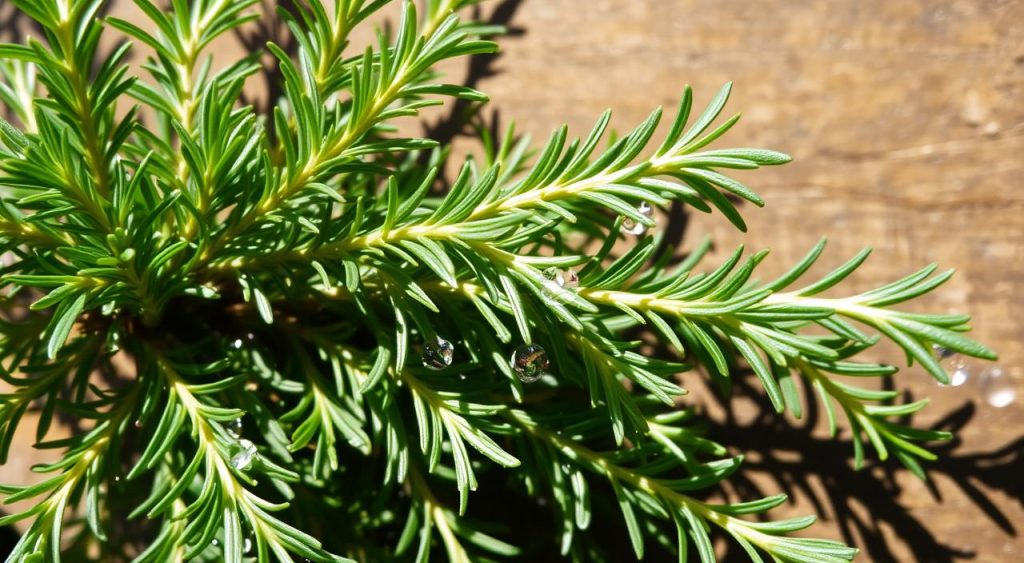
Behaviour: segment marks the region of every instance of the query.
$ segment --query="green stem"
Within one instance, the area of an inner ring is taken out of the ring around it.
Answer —
[[[327,142],[325,146],[311,153],[310,157],[294,174],[283,176],[276,188],[263,194],[256,206],[233,224],[209,246],[205,248],[196,268],[201,268],[213,260],[224,247],[255,224],[259,220],[269,214],[307,185],[319,179],[324,172],[324,166],[335,159],[341,157],[377,123],[376,116],[401,97],[403,88],[415,77],[408,75],[408,69],[404,67],[398,70],[393,81],[367,106],[362,115],[353,116],[340,136]],[[429,41],[443,19],[429,25],[421,37],[424,42]]]
[[[460,563],[469,563],[471,559],[465,549],[459,541],[448,521],[448,512],[431,491],[425,479],[413,466],[409,468],[409,483],[411,489],[424,505],[424,513],[429,516],[430,520],[437,529],[445,546],[450,561]]]
[[[888,457],[888,450],[884,446],[883,439],[903,450],[929,461],[933,461],[938,458],[935,454],[895,434],[886,423],[881,423],[869,413],[866,405],[854,397],[824,374],[819,369],[802,359],[797,359],[796,364],[797,369],[806,377],[808,381],[818,389],[822,400],[835,399],[849,416],[853,418],[860,427],[864,429],[877,451],[880,460],[885,461]]]
[[[66,74],[75,97],[77,117],[80,125],[78,129],[82,135],[83,143],[88,154],[87,162],[98,193],[103,200],[108,199],[110,192],[110,179],[107,164],[99,134],[99,130],[92,114],[93,107],[89,94],[88,69],[79,68],[76,59],[73,55],[75,48],[74,28],[77,23],[70,20],[71,14],[69,10],[62,12],[63,16],[58,23],[57,35],[61,51],[67,56],[64,61]],[[104,225],[109,231],[110,224],[103,215]]]
[[[166,380],[171,393],[175,395],[185,409],[191,423],[199,451],[204,458],[207,475],[213,475],[221,485],[226,510],[240,511],[257,536],[268,538],[270,547],[281,560],[289,560],[289,556],[274,527],[264,519],[259,504],[266,504],[246,489],[232,471],[227,460],[217,446],[213,427],[203,414],[203,405],[191,391],[189,386],[164,359],[159,359],[160,371]]]
[[[627,484],[634,488],[675,507],[685,507],[701,518],[714,524],[734,536],[739,536],[770,552],[778,538],[753,529],[747,521],[716,511],[713,506],[677,492],[665,484],[659,479],[643,475],[609,461],[602,455],[576,442],[544,428],[532,421],[527,413],[509,409],[506,419],[537,439],[553,447],[569,459],[598,474]]]

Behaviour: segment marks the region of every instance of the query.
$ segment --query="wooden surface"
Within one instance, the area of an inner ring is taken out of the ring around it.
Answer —
[[[768,202],[765,208],[743,207],[749,234],[738,233],[720,216],[693,216],[686,233],[691,247],[707,233],[715,238],[721,255],[741,243],[752,249],[771,248],[765,271],[777,273],[794,263],[823,235],[831,240],[823,261],[834,267],[867,245],[875,254],[847,287],[858,290],[883,284],[933,261],[960,271],[953,281],[919,304],[922,310],[971,312],[977,337],[1000,352],[1000,364],[1010,371],[1021,396],[1024,388],[1024,180],[1024,2],[716,0],[526,0],[518,4],[511,22],[523,35],[502,41],[503,53],[494,66],[499,73],[478,83],[505,119],[515,118],[521,130],[541,139],[563,121],[583,135],[606,106],[615,109],[614,124],[622,131],[640,122],[657,104],[672,109],[684,84],[693,85],[697,105],[707,101],[726,80],[736,83],[729,108],[744,117],[718,146],[760,146],[785,151],[796,159],[786,166],[741,175]],[[911,476],[897,472],[892,485],[872,484],[872,475],[850,474],[842,457],[851,453],[850,446],[778,428],[758,434],[780,451],[763,451],[765,442],[741,438],[753,430],[732,424],[732,435],[757,451],[746,451],[765,493],[776,493],[788,478],[799,504],[791,514],[819,511],[826,521],[811,530],[838,538],[843,527],[864,550],[861,561],[943,561],[973,552],[978,562],[1021,560],[1024,400],[1000,410],[985,405],[972,382],[957,388],[939,388],[917,368],[900,373],[895,384],[934,400],[919,421],[930,424],[957,412],[962,443],[932,467],[941,502]],[[877,353],[878,359],[903,360],[890,346]],[[846,490],[828,494],[823,486]]]
[[[672,110],[685,83],[693,86],[698,107],[726,81],[736,82],[728,110],[745,117],[717,146],[764,146],[794,155],[791,165],[739,175],[769,202],[765,209],[743,206],[750,233],[738,233],[719,215],[690,217],[685,238],[690,248],[706,234],[714,237],[718,249],[709,266],[741,243],[752,249],[771,248],[764,277],[788,268],[825,234],[831,240],[823,263],[836,266],[864,246],[874,246],[874,256],[847,286],[851,292],[883,284],[931,262],[959,269],[960,275],[918,306],[927,311],[967,311],[975,315],[976,336],[998,351],[1022,396],[1024,385],[1024,210],[1024,1],[797,0],[491,0],[484,13],[494,10],[517,31],[502,41],[502,55],[490,65],[477,63],[476,69],[496,72],[477,81],[504,122],[514,117],[520,130],[541,139],[564,121],[576,135],[585,134],[602,110],[611,106],[620,132],[636,125],[658,104]],[[786,513],[818,512],[826,520],[811,530],[816,535],[849,539],[864,548],[863,561],[946,561],[971,553],[978,562],[1017,561],[1024,550],[1021,492],[1024,398],[1002,410],[986,406],[971,382],[960,388],[937,388],[921,370],[911,368],[898,377],[895,384],[934,401],[918,422],[963,424],[959,441],[934,468],[933,490],[904,473],[874,469],[854,475],[848,468],[849,442],[823,439],[819,428],[793,430],[743,398],[737,398],[738,420],[727,419],[712,400],[707,406],[722,440],[748,456],[754,479],[738,486],[747,495],[756,487],[768,495],[789,488],[798,504]],[[875,359],[902,360],[891,347],[882,347]],[[113,11],[131,18],[130,2],[119,2]],[[686,376],[687,385],[699,389],[697,377]],[[449,70],[461,77],[465,70],[457,64]]]

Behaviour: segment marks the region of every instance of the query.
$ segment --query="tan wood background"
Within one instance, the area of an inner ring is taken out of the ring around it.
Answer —
[[[848,286],[855,291],[885,283],[934,261],[960,270],[954,280],[918,305],[925,311],[968,311],[975,316],[976,336],[1001,353],[1000,364],[1011,372],[1020,395],[1024,390],[1024,204],[1024,1],[802,0],[527,0],[517,3],[511,22],[523,35],[504,40],[496,75],[479,82],[505,118],[514,118],[522,130],[541,138],[563,121],[583,135],[604,108],[612,107],[620,130],[636,125],[658,104],[672,109],[684,84],[692,84],[697,103],[706,102],[724,81],[735,81],[730,108],[744,117],[718,146],[764,146],[792,154],[794,163],[741,176],[769,202],[765,208],[744,207],[749,234],[738,233],[720,216],[693,216],[686,231],[690,246],[709,233],[722,253],[741,243],[753,249],[772,248],[765,271],[781,273],[825,234],[831,240],[823,261],[836,266],[864,246],[874,246],[874,255]],[[1020,561],[1024,470],[1024,400],[1002,410],[986,406],[972,382],[957,388],[939,388],[918,368],[899,374],[897,385],[934,400],[918,423],[930,424],[957,413],[962,442],[935,466],[934,485],[941,502],[914,478],[898,472],[890,485],[871,485],[872,478],[888,478],[880,468],[857,476],[847,471],[848,442],[834,448],[820,433],[790,432],[779,426],[754,434],[767,442],[744,438],[764,493],[790,487],[800,503],[793,514],[816,510],[827,520],[813,530],[839,538],[844,527],[864,550],[863,561],[944,561],[974,552],[976,561]],[[750,435],[749,422],[732,425],[727,437]],[[890,346],[876,356],[897,363],[902,359]]]
[[[1024,202],[1024,1],[835,0],[490,0],[483,12],[513,27],[497,60],[476,62],[471,73],[477,87],[490,94],[497,117],[540,140],[564,121],[577,134],[585,134],[601,111],[611,106],[619,131],[631,128],[659,104],[673,110],[684,83],[693,85],[697,106],[707,101],[726,80],[736,82],[729,108],[744,118],[717,146],[761,146],[789,152],[796,160],[789,165],[740,175],[769,202],[766,208],[743,207],[750,233],[738,233],[720,216],[691,216],[685,230],[689,248],[706,234],[714,237],[718,250],[710,265],[741,242],[752,249],[772,248],[763,277],[785,270],[825,234],[831,241],[822,263],[835,266],[868,244],[876,249],[873,257],[847,286],[851,292],[880,285],[934,261],[960,271],[952,282],[916,306],[929,311],[968,311],[975,315],[976,336],[998,351],[1021,396],[1024,391]],[[863,561],[949,561],[973,554],[975,562],[1019,561],[1024,548],[1022,494],[1024,475],[1024,396],[1009,408],[995,409],[982,402],[975,385],[940,389],[919,369],[902,372],[895,384],[934,401],[917,423],[959,428],[960,441],[942,450],[945,459],[933,465],[933,485],[926,486],[904,472],[875,467],[854,475],[846,459],[853,453],[846,437],[833,441],[800,423],[793,429],[745,398],[733,399],[738,415],[730,419],[713,399],[706,406],[724,442],[747,454],[753,478],[736,486],[740,493],[790,491],[798,504],[787,513],[819,512],[825,521],[811,530],[817,535],[848,539],[864,548]],[[874,358],[901,361],[893,347],[881,347]],[[112,8],[118,15],[134,17],[130,2],[118,1]],[[449,69],[457,78],[467,73],[457,64]],[[10,465],[0,470],[6,480],[16,470]],[[696,375],[684,381],[699,389]]]
[[[795,262],[824,234],[831,240],[824,260],[835,266],[866,245],[876,248],[873,257],[851,282],[854,291],[879,285],[934,261],[960,271],[955,279],[919,305],[922,309],[968,311],[975,316],[976,336],[1001,353],[1000,364],[1009,370],[1021,395],[1024,390],[1024,180],[1024,2],[889,0],[798,1],[790,0],[526,0],[518,4],[512,22],[523,34],[504,41],[497,75],[480,82],[503,117],[515,118],[521,129],[542,137],[563,121],[583,135],[602,109],[613,107],[620,129],[639,123],[656,104],[672,108],[684,83],[693,85],[697,102],[708,101],[722,82],[735,82],[730,108],[744,117],[720,144],[765,146],[793,154],[793,164],[742,175],[769,203],[764,209],[744,207],[749,234],[738,233],[720,216],[693,217],[686,232],[690,245],[710,233],[724,252],[742,243],[753,249],[772,248],[765,269],[778,272]],[[976,562],[1021,560],[1024,407],[1021,401],[1001,410],[985,405],[972,382],[957,388],[938,388],[921,370],[911,369],[897,377],[897,385],[934,398],[920,423],[932,423],[957,412],[962,443],[935,466],[934,485],[941,502],[914,478],[897,472],[891,485],[872,485],[872,478],[888,478],[880,468],[854,476],[842,459],[850,448],[776,426],[744,441],[765,493],[790,488],[800,503],[793,514],[815,509],[827,520],[813,530],[839,538],[845,528],[868,561],[942,561],[974,552]],[[733,423],[727,437],[743,437],[753,430]],[[885,348],[886,360],[901,361],[892,348]]]

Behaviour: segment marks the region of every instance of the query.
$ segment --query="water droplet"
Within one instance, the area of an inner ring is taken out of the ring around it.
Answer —
[[[220,541],[216,538],[214,538],[211,543],[212,543],[213,546],[219,546]]]
[[[641,236],[646,233],[648,227],[645,225],[629,217],[625,217],[622,222],[621,229],[623,232],[637,236]],[[638,212],[645,217],[650,218],[653,216],[653,207],[647,202],[641,202],[637,208]]]
[[[560,288],[569,289],[575,289],[579,287],[579,278],[577,273],[572,269],[565,270],[553,267],[545,270],[544,274],[547,279],[552,282]]]
[[[243,343],[242,339],[235,339],[232,344],[232,347],[237,350],[242,348],[243,344]]]
[[[958,387],[966,383],[970,376],[970,370],[963,356],[957,352],[936,344],[932,345],[933,352],[943,370],[949,375],[950,380],[949,384],[939,384],[943,386]]]
[[[436,370],[440,370],[448,367],[452,364],[454,352],[454,347],[452,343],[440,337],[436,337],[436,342],[425,342],[422,358],[422,362],[425,367]]]
[[[933,353],[940,361],[957,355],[957,352],[944,347],[938,344],[933,344],[932,347]]]
[[[135,428],[141,428],[143,424],[141,420],[140,419],[136,419],[138,420],[135,420],[133,424],[134,424]]]
[[[243,424],[241,418],[237,418],[224,423],[224,428],[227,433],[233,438],[237,439],[241,438],[242,433],[243,429]]]
[[[243,554],[249,554],[251,551],[253,546],[251,545],[253,544],[252,540],[248,537],[247,536],[244,540],[243,547]]]
[[[537,344],[526,344],[516,349],[511,358],[512,369],[523,383],[531,383],[540,379],[545,373],[549,366],[549,361],[547,353],[544,348]]]
[[[256,447],[252,442],[246,439],[240,439],[232,448],[232,456],[230,462],[235,469],[241,471],[245,471],[250,468],[254,460],[258,454]]]
[[[990,367],[979,373],[978,384],[983,397],[988,404],[997,408],[1002,408],[1008,406],[1014,402],[1016,397],[1016,390],[1012,381],[1008,374],[1004,372],[1002,368],[996,367]]]
[[[565,270],[553,267],[545,270],[543,273],[547,280],[543,287],[543,294],[550,298],[564,301],[566,298],[565,293],[569,290],[573,290],[579,287],[579,278],[577,273],[571,269]]]
[[[115,475],[113,479],[114,482],[116,483],[120,483],[122,480],[122,476],[120,475]]]
[[[950,381],[949,386],[958,387],[966,383],[969,378],[970,374],[968,367],[964,363],[960,362],[950,373]]]

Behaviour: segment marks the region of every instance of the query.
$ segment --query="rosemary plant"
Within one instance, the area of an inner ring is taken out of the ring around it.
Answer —
[[[802,401],[818,401],[833,425],[849,428],[858,467],[870,446],[881,460],[891,456],[923,478],[927,443],[949,435],[908,426],[905,418],[926,405],[850,382],[894,374],[898,368],[857,359],[885,337],[940,381],[948,380],[931,346],[987,359],[994,354],[966,337],[968,316],[907,313],[898,306],[935,289],[951,276],[930,266],[870,292],[824,296],[864,263],[866,250],[820,279],[804,279],[826,246],[823,241],[785,275],[767,282],[754,279],[766,251],[705,267],[706,241],[683,258],[660,243],[655,210],[676,201],[703,212],[716,211],[743,231],[737,200],[763,205],[757,194],[722,171],[785,164],[790,157],[767,149],[710,148],[738,119],[718,120],[731,90],[727,84],[693,120],[687,87],[664,135],[656,135],[661,109],[623,136],[607,135],[610,115],[603,115],[589,134],[573,141],[563,126],[537,148],[510,130],[499,139],[480,129],[481,156],[467,159],[446,189],[441,179],[450,149],[425,138],[401,138],[394,124],[450,97],[484,103],[484,93],[440,79],[438,62],[495,51],[495,27],[460,19],[458,11],[479,0],[401,1],[401,17],[369,46],[350,46],[349,34],[390,0],[307,0],[279,13],[295,41],[293,51],[268,43],[283,93],[267,115],[243,102],[242,91],[260,74],[264,52],[211,65],[210,42],[261,16],[255,0],[171,0],[165,10],[149,0],[133,0],[149,20],[145,26],[101,16],[104,0],[12,0],[40,30],[24,44],[0,44],[0,97],[9,118],[0,129],[2,288],[0,458],[20,454],[12,439],[29,412],[37,414],[36,447],[60,450],[59,461],[37,467],[38,483],[0,486],[7,502],[28,508],[0,518],[0,526],[20,522],[23,534],[7,561],[243,561],[540,558],[553,552],[584,561],[612,557],[593,529],[612,530],[640,556],[658,543],[682,561],[693,550],[704,563],[714,561],[713,533],[732,539],[754,560],[846,562],[858,551],[841,543],[791,534],[812,525],[813,517],[772,521],[763,515],[786,500],[782,495],[736,503],[709,501],[708,491],[741,467],[742,457],[706,438],[674,375],[697,368],[728,393],[731,378],[752,369],[778,412],[800,416]],[[135,43],[148,57],[140,69],[127,65]],[[646,333],[666,344],[663,353],[641,343]],[[119,46],[101,55],[101,39]]]

